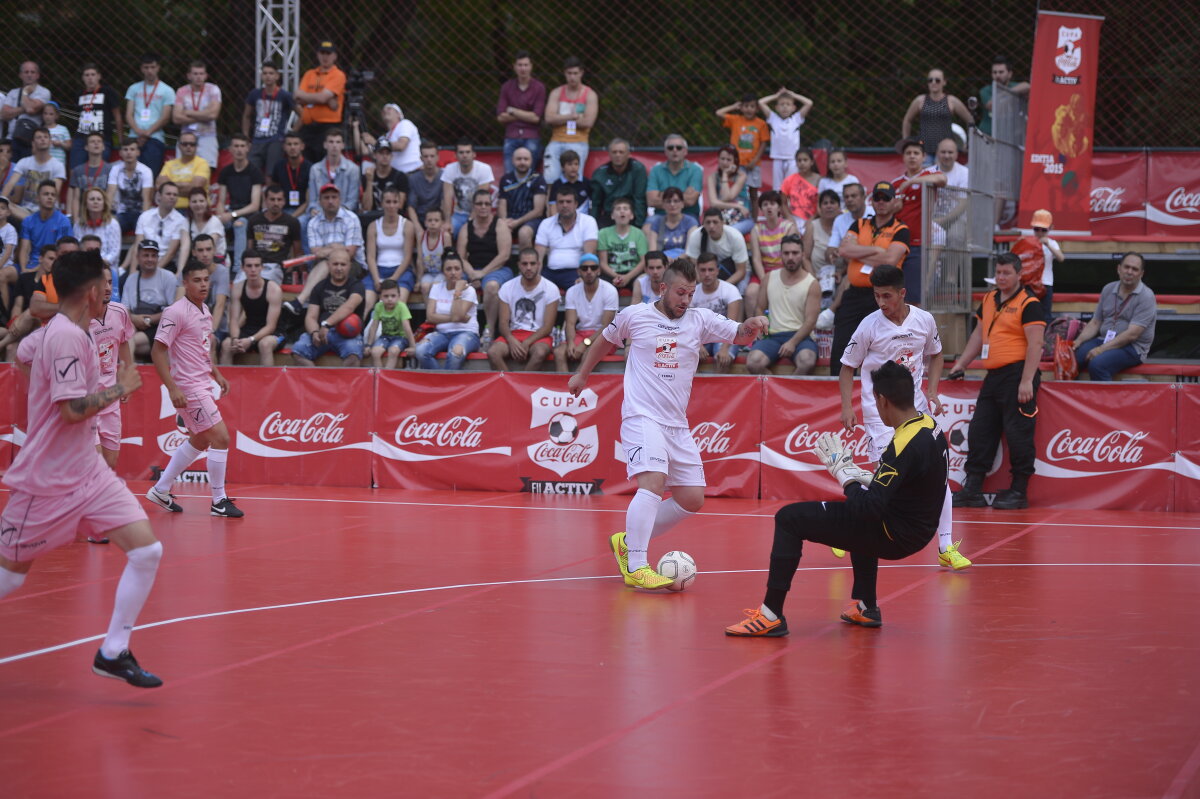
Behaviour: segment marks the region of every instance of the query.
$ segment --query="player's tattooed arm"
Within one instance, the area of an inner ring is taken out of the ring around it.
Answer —
[[[67,422],[81,421],[94,415],[125,395],[125,388],[118,384],[111,387],[80,397],[71,399],[60,404],[60,410]]]

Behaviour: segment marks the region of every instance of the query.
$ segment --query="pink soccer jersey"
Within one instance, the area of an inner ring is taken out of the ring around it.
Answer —
[[[202,303],[199,307],[183,296],[164,310],[155,339],[168,347],[171,375],[182,392],[189,397],[210,391],[212,364],[210,356],[210,344],[212,333],[212,316],[207,306]]]
[[[95,417],[76,423],[69,423],[62,419],[58,402],[83,397],[99,389],[99,365],[97,353],[91,337],[64,315],[58,313],[45,327],[42,342],[33,357],[28,398],[29,429],[25,442],[12,466],[4,476],[4,482],[15,491],[42,495],[67,494],[107,466],[95,448],[96,438]]]
[[[17,360],[28,367],[32,364],[37,352],[41,345],[46,329],[44,326],[38,328],[22,339],[18,346],[17,355]]]
[[[128,309],[118,303],[110,302],[100,319],[93,318],[90,322],[90,331],[98,352],[100,372],[100,387],[105,388],[115,385],[121,345],[133,339],[134,331]]]

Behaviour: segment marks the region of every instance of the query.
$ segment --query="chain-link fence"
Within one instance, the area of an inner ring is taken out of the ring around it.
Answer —
[[[668,131],[682,132],[696,146],[723,144],[726,135],[711,112],[747,93],[766,95],[783,85],[816,101],[802,132],[807,143],[825,140],[846,147],[892,146],[908,103],[925,89],[925,71],[936,66],[946,71],[947,91],[965,100],[990,80],[990,56],[1004,52],[1014,61],[1018,80],[1027,77],[1037,9],[1035,0],[980,2],[893,2],[862,8],[833,3],[748,4],[731,0],[710,0],[685,6],[592,0],[566,4],[553,0],[373,3],[360,0],[338,3],[307,1],[301,7],[301,70],[311,66],[314,42],[328,38],[339,44],[342,66],[376,73],[366,89],[367,116],[377,128],[382,104],[397,101],[426,137],[445,143],[466,135],[485,145],[500,145],[503,133],[494,113],[499,84],[509,77],[513,52],[523,48],[533,55],[536,76],[551,88],[561,82],[561,63],[568,54],[580,57],[588,70],[584,80],[602,96],[593,145],[619,134],[639,145],[657,145]],[[163,79],[176,88],[183,84],[189,60],[201,58],[226,97],[218,127],[224,136],[240,128],[242,100],[255,81],[255,9],[251,0],[102,0],[12,4],[0,29],[0,85],[17,86],[17,64],[29,57],[41,62],[45,84],[68,105],[75,101],[82,63],[98,62],[108,82],[121,91],[138,79],[138,57],[147,50],[161,54]],[[1134,4],[1073,0],[1065,10],[1106,15],[1102,37],[1095,138],[1098,146],[1176,146],[1193,144],[1200,121],[1200,85],[1193,72],[1200,59],[1200,41],[1192,34],[1197,14],[1192,4],[1154,0]]]

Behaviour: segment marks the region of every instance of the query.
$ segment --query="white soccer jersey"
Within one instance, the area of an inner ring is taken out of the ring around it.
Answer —
[[[880,310],[871,313],[859,324],[845,350],[841,360],[843,364],[861,369],[861,396],[864,422],[881,424],[873,393],[870,372],[888,361],[895,361],[909,370],[914,379],[914,401],[917,411],[928,412],[928,405],[922,386],[925,376],[925,359],[943,352],[935,318],[928,312],[918,307],[908,306],[908,316],[898,325],[887,319]]]
[[[586,287],[582,282],[574,284],[566,291],[564,310],[575,310],[577,315],[576,330],[583,331],[594,331],[599,328],[604,314],[609,310],[618,311],[620,307],[618,292],[612,284],[598,279],[594,296],[589,300],[586,294]]]
[[[736,338],[739,324],[705,309],[689,308],[681,319],[669,319],[651,303],[624,307],[603,332],[605,338],[618,347],[629,340],[626,359],[622,418],[646,416],[664,426],[687,427],[686,412],[701,345],[715,342],[730,343]]]

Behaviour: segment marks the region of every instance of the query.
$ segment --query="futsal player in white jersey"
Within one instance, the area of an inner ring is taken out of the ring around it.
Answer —
[[[906,304],[903,273],[897,266],[875,266],[869,277],[879,309],[867,316],[857,327],[842,356],[839,379],[842,411],[841,418],[847,431],[852,432],[858,422],[851,404],[855,369],[861,369],[863,422],[867,430],[869,459],[875,465],[894,436],[894,430],[880,420],[871,383],[870,373],[890,360],[902,365],[912,374],[914,385],[914,407],[920,412],[935,416],[943,412],[937,390],[943,368],[942,347],[935,319],[928,311]],[[953,541],[951,492],[948,487],[937,530],[940,564],[960,571],[972,563],[958,551],[959,543]],[[927,393],[921,392],[922,380],[928,377]],[[834,554],[841,558],[845,554],[842,550],[834,549]]]
[[[74,540],[77,533],[108,538],[126,554],[127,563],[116,589],[115,604],[108,631],[93,661],[93,672],[145,688],[161,686],[162,680],[141,668],[129,649],[130,634],[153,585],[162,552],[141,505],[96,451],[97,413],[141,387],[141,380],[133,364],[121,364],[110,387],[100,388],[100,361],[87,325],[104,307],[104,276],[110,272],[98,252],[65,253],[52,267],[59,300],[58,311],[45,326],[39,346],[31,353],[28,401],[28,433],[24,444],[3,480],[11,492],[0,516],[0,599],[21,587],[34,559]]]
[[[652,590],[670,587],[673,581],[657,573],[647,562],[648,542],[699,510],[703,504],[705,481],[701,456],[690,432],[686,411],[701,346],[714,342],[748,345],[767,329],[766,317],[753,317],[739,324],[707,309],[689,307],[697,287],[696,263],[684,256],[670,264],[656,288],[661,298],[652,304],[631,305],[622,310],[592,343],[567,387],[576,396],[583,390],[594,367],[615,348],[627,341],[621,438],[627,462],[627,474],[639,484],[627,510],[626,531],[612,535],[610,542],[626,585]],[[663,501],[662,495],[669,486],[673,498]]]

